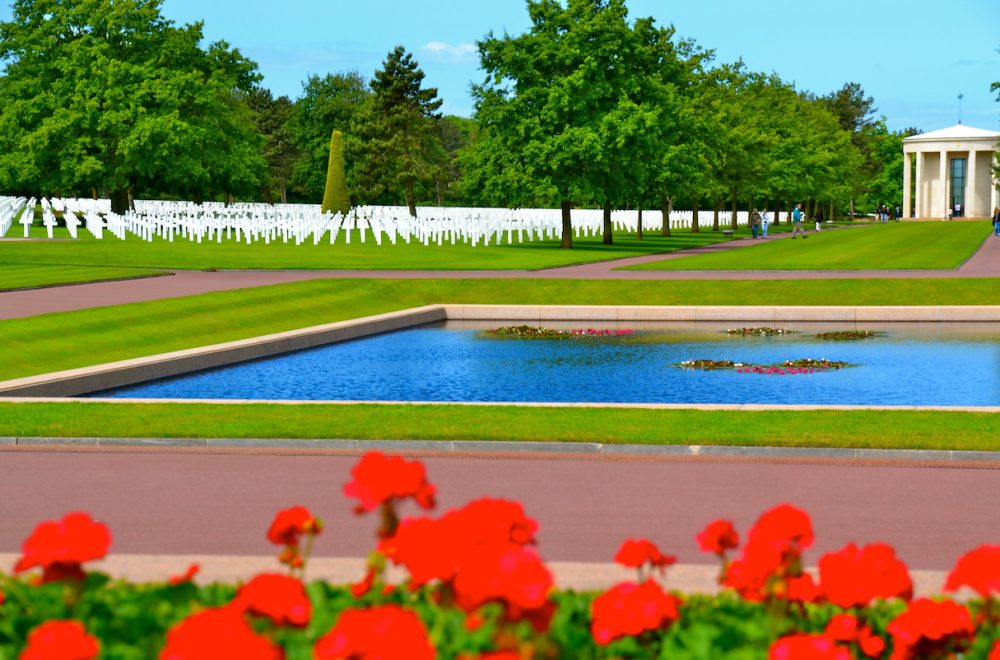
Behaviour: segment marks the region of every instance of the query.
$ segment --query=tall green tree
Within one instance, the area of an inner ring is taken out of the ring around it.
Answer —
[[[288,190],[295,165],[300,157],[300,153],[295,144],[291,128],[291,120],[294,104],[287,96],[274,97],[270,90],[262,87],[255,87],[246,97],[246,101],[251,110],[256,127],[264,139],[263,156],[267,164],[267,176],[263,184],[262,193],[265,202],[272,203],[276,188],[280,203],[288,203]]]
[[[565,5],[555,0],[527,0],[531,28],[523,35],[496,37],[492,32],[478,44],[481,66],[488,76],[482,84],[473,86],[478,120],[495,148],[505,155],[508,169],[517,169],[556,191],[562,215],[562,248],[572,248],[572,207],[577,203],[595,201],[605,207],[605,241],[610,240],[610,207],[624,198],[626,189],[637,181],[631,180],[630,167],[642,163],[641,153],[648,151],[654,139],[660,110],[633,69],[642,62],[623,0],[569,0]]]
[[[9,190],[37,194],[87,194],[94,189],[110,193],[114,210],[121,212],[128,207],[130,190],[170,191],[192,195],[250,195],[258,188],[265,166],[260,153],[261,141],[243,98],[259,79],[255,64],[222,41],[203,48],[201,23],[179,27],[160,15],[161,0],[14,0],[12,21],[0,24],[0,57],[7,65],[0,79],[0,185]]]
[[[357,187],[368,199],[402,192],[411,215],[416,216],[417,187],[434,185],[446,164],[446,156],[442,144],[438,110],[442,103],[435,88],[423,88],[424,74],[415,60],[402,46],[397,46],[386,58],[370,83],[371,97],[355,126],[358,139]]]
[[[873,141],[872,132],[876,123],[875,113],[877,109],[873,97],[867,96],[859,83],[849,82],[840,89],[822,97],[821,101],[838,120],[841,127],[851,135],[851,142],[859,157],[858,167],[850,179],[852,188],[849,201],[852,218],[855,212],[854,199],[857,194],[865,191],[867,182],[875,177],[880,167],[873,153]]]
[[[343,134],[339,130],[334,130],[331,135],[326,184],[321,209],[323,213],[330,212],[346,215],[351,207],[345,176]]]
[[[349,155],[355,150],[350,132],[351,128],[357,121],[370,95],[366,82],[359,73],[352,71],[319,76],[311,75],[304,84],[302,96],[296,100],[291,116],[289,127],[291,137],[298,154],[292,169],[291,186],[297,199],[315,203],[321,200],[324,194],[331,132],[338,129],[345,133],[345,150]],[[345,171],[349,188],[353,188],[355,175],[353,164],[354,158],[349,156]]]

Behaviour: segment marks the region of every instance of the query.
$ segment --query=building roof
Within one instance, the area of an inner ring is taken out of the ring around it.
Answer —
[[[1000,132],[977,128],[961,124],[956,124],[954,126],[904,138],[903,142],[918,141],[974,140],[979,139],[985,139],[1000,140]]]

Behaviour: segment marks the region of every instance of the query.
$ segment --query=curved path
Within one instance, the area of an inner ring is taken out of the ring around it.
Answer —
[[[19,318],[40,314],[152,300],[228,290],[322,278],[435,279],[541,279],[712,280],[793,279],[875,279],[1000,277],[1000,239],[990,236],[971,258],[956,270],[800,271],[692,271],[616,270],[628,266],[746,247],[758,244],[751,239],[743,239],[666,254],[651,255],[573,266],[530,271],[518,270],[362,270],[284,271],[175,271],[170,276],[52,287],[0,293],[0,319]],[[772,240],[787,240],[788,236],[778,236]]]

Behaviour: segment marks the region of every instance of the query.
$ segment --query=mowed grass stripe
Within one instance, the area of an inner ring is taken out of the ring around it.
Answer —
[[[0,291],[6,291],[20,289],[64,284],[115,280],[149,276],[159,274],[159,271],[148,269],[90,266],[75,266],[40,264],[16,264],[0,263]]]
[[[667,281],[470,280],[418,280],[322,279],[0,321],[0,335],[4,338],[0,368],[0,380],[45,373],[224,342],[430,304],[441,303],[563,305],[1000,305],[1000,278],[932,280],[869,280]]]
[[[760,241],[759,245],[744,249],[681,258],[638,266],[634,269],[659,270],[886,270],[955,269],[976,252],[990,233],[991,226],[988,221],[949,222],[912,222],[881,224],[847,230],[809,232],[808,240],[780,241]]]
[[[631,408],[578,408],[438,405],[389,405],[161,404],[127,403],[0,403],[0,436],[37,437],[299,438],[307,439],[470,440],[589,442],[624,444],[826,447],[1000,451],[1000,415],[985,413],[936,411],[754,411],[655,410]]]

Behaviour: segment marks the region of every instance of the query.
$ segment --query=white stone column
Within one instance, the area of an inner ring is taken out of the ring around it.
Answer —
[[[965,201],[963,205],[963,215],[966,217],[977,217],[983,215],[976,194],[976,158],[977,152],[971,149],[968,153],[966,174]]]
[[[924,153],[921,151],[916,151],[915,176],[916,180],[915,191],[916,195],[915,204],[916,209],[914,214],[919,218],[924,218],[928,217],[926,210],[926,200],[927,196],[924,178]]]
[[[903,185],[903,207],[902,212],[904,218],[909,219],[911,215],[911,154],[904,151],[904,162]]]
[[[944,210],[944,217],[947,217],[947,212],[951,206],[948,196],[948,191],[947,164],[948,160],[946,151],[939,152],[939,166],[941,199],[940,202],[941,206],[937,211],[938,215]]]

